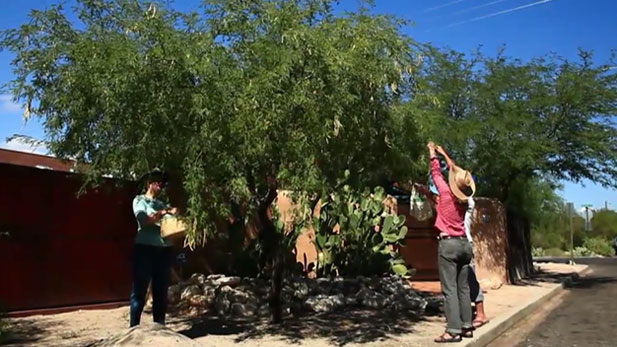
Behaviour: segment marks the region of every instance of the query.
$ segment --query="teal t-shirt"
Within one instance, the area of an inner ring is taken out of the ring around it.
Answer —
[[[160,221],[150,225],[146,225],[145,222],[148,216],[167,207],[164,203],[156,199],[151,199],[143,195],[137,195],[133,201],[133,211],[137,221],[138,227],[138,231],[136,236],[135,243],[154,246],[171,246],[165,239],[161,237]]]

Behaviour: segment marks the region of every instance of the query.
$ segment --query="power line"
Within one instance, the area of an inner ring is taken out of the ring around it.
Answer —
[[[461,25],[486,19],[497,16],[502,15],[532,7],[540,5],[554,1],[555,0],[542,0],[536,2],[508,9],[477,17],[462,21],[457,22],[443,27],[441,29],[449,28]]]
[[[452,5],[459,3],[466,0],[455,0],[444,4],[429,8],[428,8],[424,10],[420,12],[422,13],[426,13]]]

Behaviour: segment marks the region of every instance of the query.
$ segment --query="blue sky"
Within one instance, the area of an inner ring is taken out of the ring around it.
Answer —
[[[575,58],[579,48],[594,50],[597,61],[605,61],[613,49],[617,49],[617,0],[376,0],[376,12],[394,14],[414,21],[414,25],[404,29],[407,33],[419,42],[430,42],[439,46],[447,46],[460,51],[468,52],[480,46],[486,54],[494,54],[504,45],[508,55],[526,59],[553,52],[567,58]],[[40,123],[34,119],[24,125],[20,106],[11,103],[7,95],[0,95],[0,146],[24,150],[32,150],[15,144],[5,144],[5,138],[16,133],[42,138],[43,134]],[[579,205],[589,203],[599,208],[607,201],[612,209],[617,209],[617,191],[603,188],[586,181],[584,187],[579,184],[564,182],[562,197]],[[26,21],[30,8],[42,9],[56,2],[52,0],[31,0],[11,1],[0,1],[0,30],[15,27]],[[12,78],[10,64],[11,55],[7,52],[0,52],[0,85]],[[199,0],[176,0],[175,5],[183,9],[196,8]],[[341,9],[356,9],[359,2],[355,0],[340,0]]]

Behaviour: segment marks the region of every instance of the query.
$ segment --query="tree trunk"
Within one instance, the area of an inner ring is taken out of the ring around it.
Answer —
[[[270,302],[269,304],[272,316],[272,323],[278,323],[282,322],[282,314],[281,293],[282,289],[283,269],[283,259],[281,250],[279,245],[277,245],[274,251],[272,265],[271,292]]]
[[[282,251],[280,246],[281,242],[280,238],[275,229],[271,220],[265,216],[260,214],[260,217],[263,228],[261,231],[260,235],[264,252],[264,264],[266,268],[269,266],[271,271],[271,286],[269,302],[269,305],[273,323],[280,323],[282,320],[282,312],[281,297],[283,270]]]
[[[509,208],[507,211],[508,245],[508,257],[507,261],[509,278],[511,283],[516,283],[522,279],[531,276],[534,272],[533,262],[531,250],[530,223],[525,217]]]
[[[270,266],[271,272],[271,289],[269,303],[273,323],[280,323],[282,320],[282,308],[281,301],[282,281],[284,268],[283,259],[283,251],[281,248],[282,239],[283,235],[278,234],[268,213],[268,210],[276,198],[278,185],[275,179],[269,178],[268,182],[269,186],[269,190],[265,197],[262,199],[257,212],[262,228],[260,236],[264,253],[264,265]]]

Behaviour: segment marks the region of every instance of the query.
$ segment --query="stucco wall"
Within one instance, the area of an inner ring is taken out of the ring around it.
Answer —
[[[472,236],[474,240],[474,251],[477,276],[482,285],[492,287],[497,287],[501,283],[508,283],[507,268],[507,249],[508,245],[506,215],[505,207],[498,200],[485,198],[476,198],[476,206],[472,228]]]
[[[485,286],[494,287],[507,282],[507,264],[506,260],[507,248],[507,237],[505,209],[499,201],[486,198],[477,198],[472,228],[472,234],[474,239],[475,259],[478,278]],[[436,238],[437,233],[432,226],[434,220],[418,221],[409,215],[409,205],[401,205],[397,207],[398,213],[407,216],[406,224],[409,230],[404,247],[399,250],[408,264],[418,270],[415,279],[428,280],[438,280],[437,263],[437,250],[438,242]],[[296,245],[296,259],[306,267],[317,259],[317,254],[313,241],[315,237],[314,230],[309,227],[299,238]],[[291,210],[292,204],[283,191],[279,196],[277,202],[280,211],[285,215]]]

